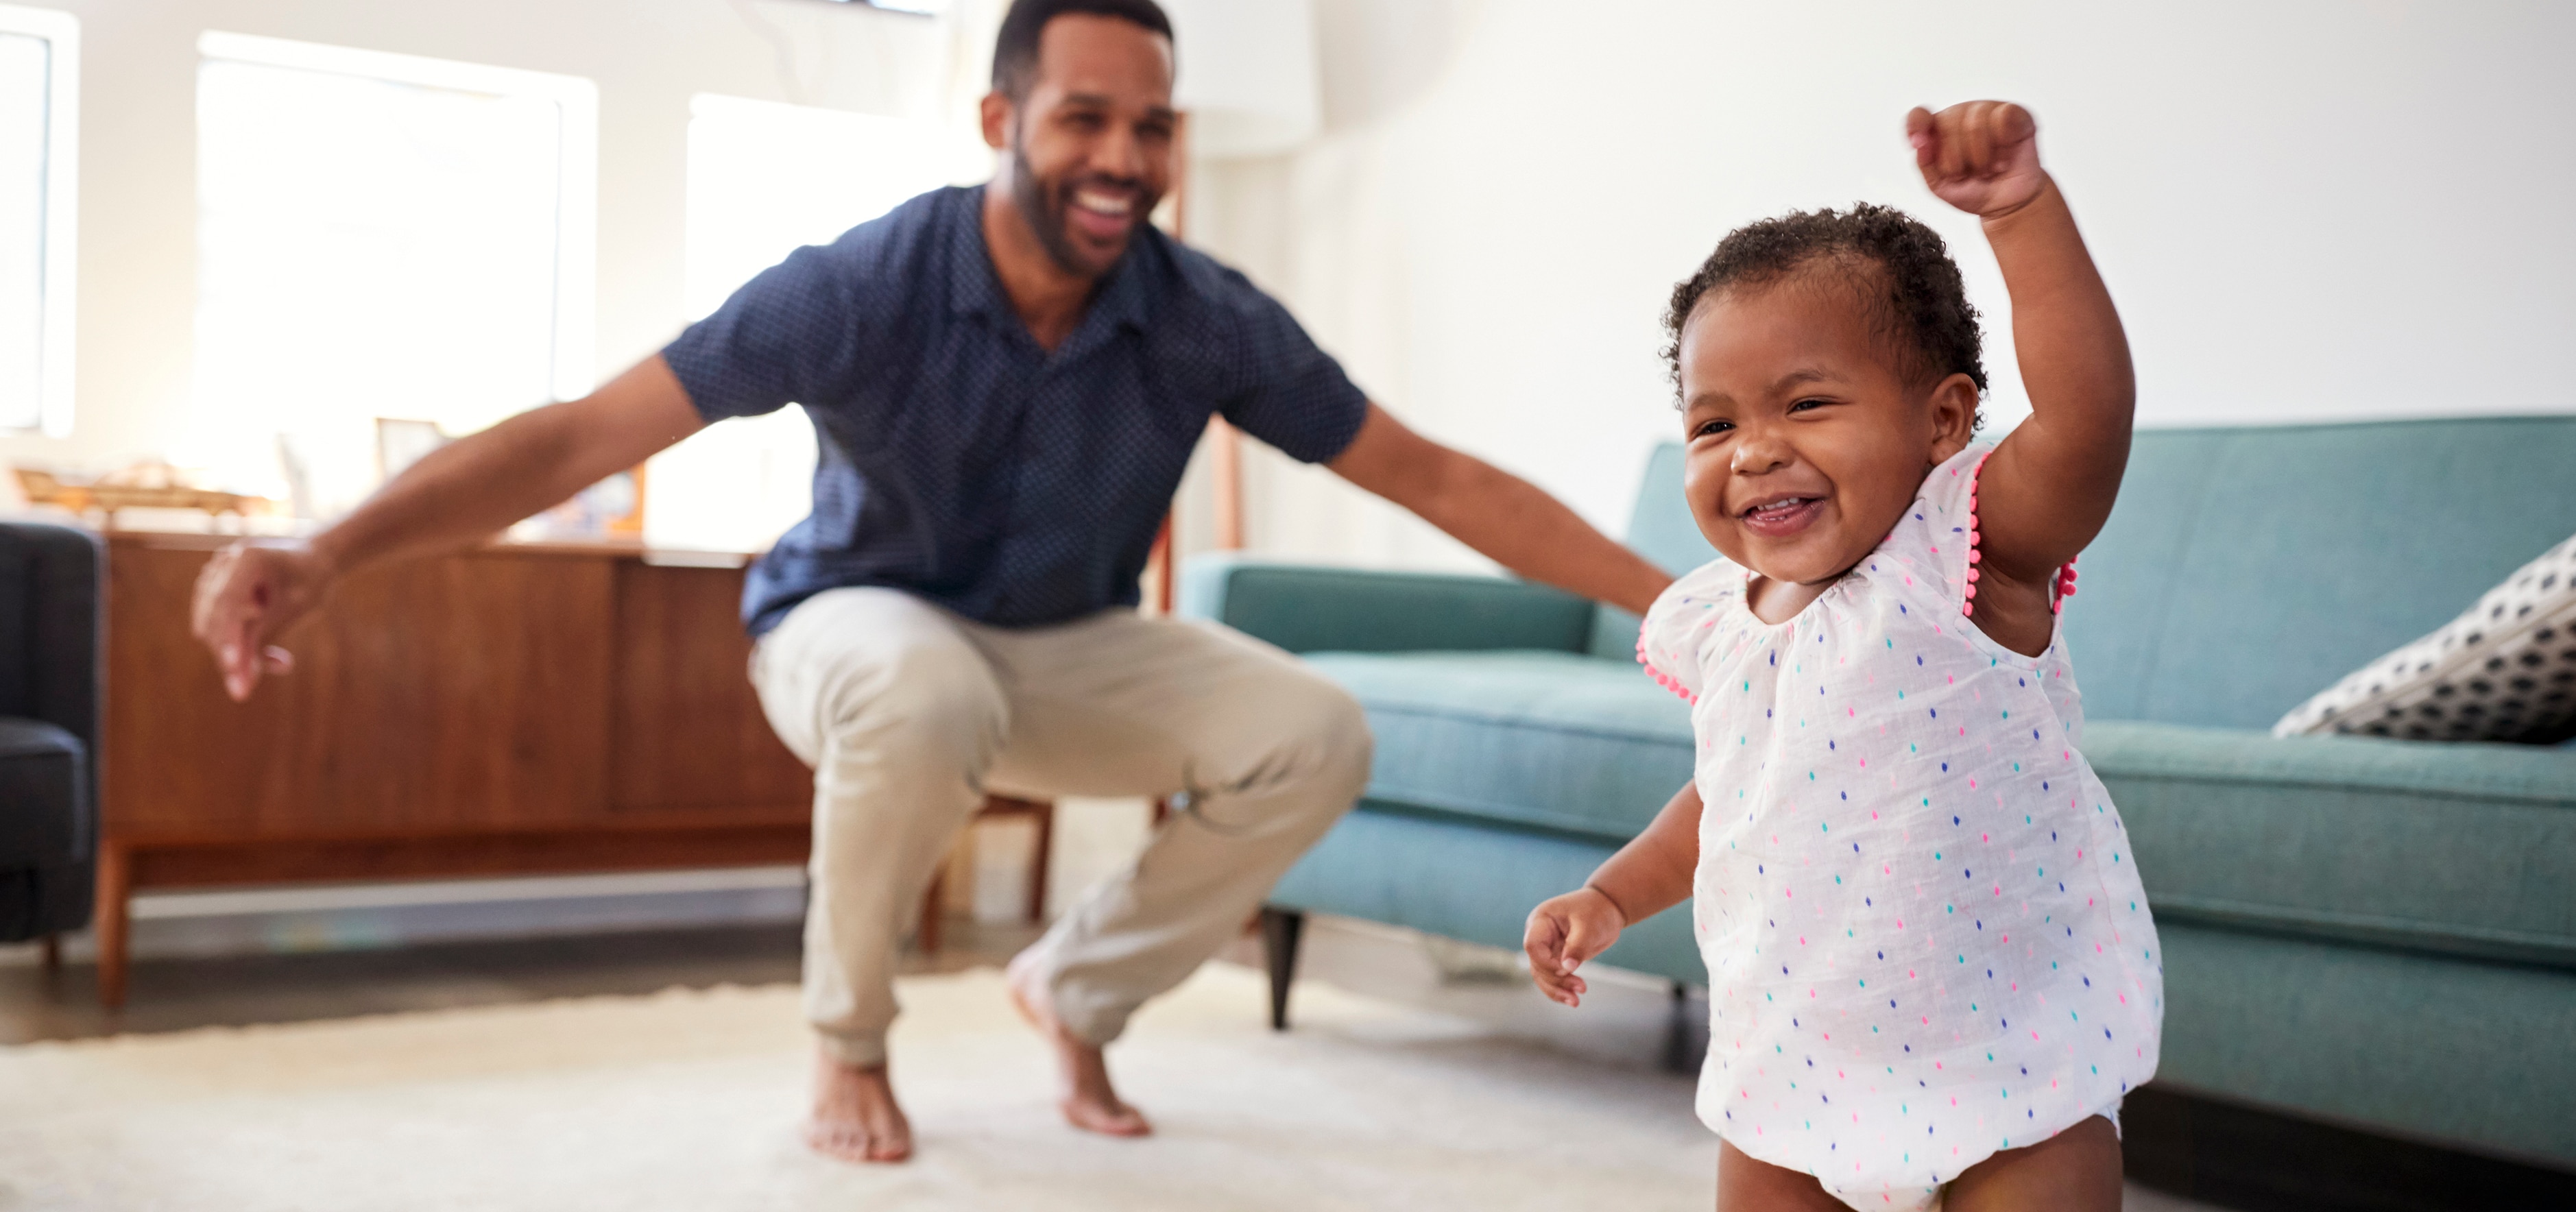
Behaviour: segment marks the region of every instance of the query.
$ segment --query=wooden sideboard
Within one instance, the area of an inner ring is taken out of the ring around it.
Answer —
[[[247,704],[226,698],[210,657],[189,633],[190,596],[200,568],[226,540],[217,536],[119,533],[109,535],[107,682],[97,920],[101,998],[113,1006],[124,998],[130,895],[142,888],[709,867],[803,862],[807,850],[811,776],[766,725],[745,672],[749,646],[738,620],[739,560],[662,563],[638,544],[504,544],[361,571],[282,640],[297,658],[294,673],[265,679]]]

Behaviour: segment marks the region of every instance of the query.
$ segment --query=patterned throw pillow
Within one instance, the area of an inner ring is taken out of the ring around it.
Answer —
[[[2290,712],[2272,728],[2275,736],[2342,733],[2428,740],[2554,743],[2576,735],[2576,539],[2569,539],[2516,572],[2450,624],[2375,661]]]

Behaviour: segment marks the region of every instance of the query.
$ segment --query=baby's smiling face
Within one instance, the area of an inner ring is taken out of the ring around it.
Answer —
[[[1885,539],[1917,494],[1927,471],[1966,447],[1974,424],[1978,390],[1966,374],[1953,374],[1935,383],[1912,382],[1873,327],[1859,284],[1832,270],[1810,268],[1778,282],[1726,288],[1701,300],[1680,335],[1678,365],[1687,449],[1684,492],[1703,535],[1728,559],[1774,581],[1820,586],[1850,569]]]

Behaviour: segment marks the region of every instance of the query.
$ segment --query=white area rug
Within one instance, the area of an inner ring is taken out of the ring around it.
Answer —
[[[810,1048],[792,988],[736,988],[0,1049],[0,1212],[57,1209],[175,1212],[418,1209],[458,1210],[1113,1209],[1707,1209],[1717,1144],[1691,1117],[1688,1079],[1604,1068],[1492,1037],[1464,1021],[1301,984],[1293,1033],[1267,1032],[1259,977],[1215,963],[1142,1015],[1112,1056],[1125,1092],[1156,1119],[1159,1135],[1139,1142],[1075,1134],[1054,1114],[1046,1054],[1007,1009],[998,972],[906,979],[895,1050],[897,1084],[915,1119],[920,1155],[906,1166],[861,1168],[811,1157],[796,1140]]]

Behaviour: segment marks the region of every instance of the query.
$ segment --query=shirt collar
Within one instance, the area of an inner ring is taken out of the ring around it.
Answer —
[[[1148,259],[1160,250],[1154,243],[1163,237],[1149,222],[1136,232],[1127,249],[1091,301],[1085,318],[1087,323],[1096,316],[1106,327],[1115,326],[1141,330],[1146,329],[1150,312],[1153,275]]]
[[[946,239],[951,271],[950,309],[957,315],[982,315],[997,321],[1013,317],[981,231],[981,216],[986,187],[977,186],[955,195],[959,204],[951,213]]]

